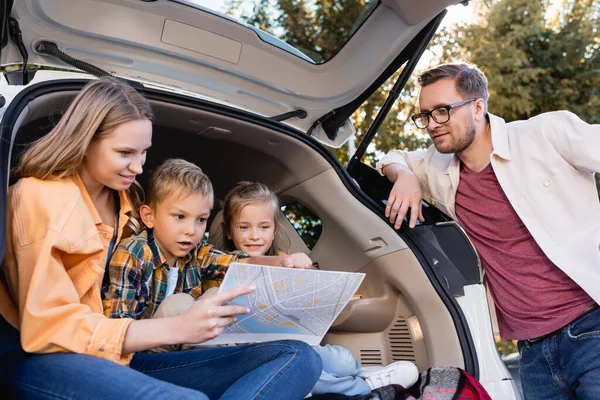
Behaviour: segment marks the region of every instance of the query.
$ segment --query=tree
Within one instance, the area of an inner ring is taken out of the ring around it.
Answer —
[[[446,29],[436,36],[433,48],[440,62],[460,60],[468,61],[480,66],[488,78],[490,95],[489,111],[509,121],[525,119],[541,113],[557,110],[570,110],[589,123],[600,123],[600,24],[600,2],[592,0],[563,0],[560,8],[552,12],[550,0],[488,0],[480,2],[477,12],[478,16],[473,23],[463,23]],[[597,186],[600,194],[600,177],[596,175]]]

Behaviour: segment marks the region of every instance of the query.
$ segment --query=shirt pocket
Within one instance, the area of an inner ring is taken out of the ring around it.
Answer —
[[[582,317],[581,317],[574,322],[570,324],[567,330],[568,337],[572,340],[580,340],[594,338],[600,338],[600,308],[593,311]]]
[[[541,175],[530,181],[528,189],[524,191],[523,197],[529,205],[532,212],[536,218],[536,222],[544,228],[552,239],[558,242],[570,235],[577,227],[580,222],[581,214],[581,210],[577,210],[573,201],[573,193],[577,192],[572,178],[567,173],[560,171],[554,171],[545,175]],[[526,224],[527,226],[526,218],[522,218]],[[531,225],[527,228],[531,229]]]

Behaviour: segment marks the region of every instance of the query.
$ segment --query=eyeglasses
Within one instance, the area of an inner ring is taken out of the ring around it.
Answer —
[[[427,128],[430,122],[429,117],[431,117],[436,123],[441,124],[447,123],[450,119],[450,110],[456,108],[474,101],[479,99],[477,98],[472,98],[464,100],[448,105],[438,107],[428,112],[420,113],[411,116],[412,120],[418,128],[423,129]]]

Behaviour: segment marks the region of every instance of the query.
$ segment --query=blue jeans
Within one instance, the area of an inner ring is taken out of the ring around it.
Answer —
[[[321,358],[323,366],[323,371],[312,392],[315,395],[327,393],[339,393],[349,396],[362,395],[370,393],[371,389],[367,382],[359,377],[360,369],[360,365],[354,358],[351,352],[345,348],[335,345],[327,345],[323,346],[316,346],[315,350]]]
[[[20,345],[18,332],[0,317],[0,393],[7,398],[32,399],[58,399],[65,400],[78,399],[105,400],[115,398],[123,398],[128,400],[169,399],[276,399],[302,399],[311,389],[321,373],[321,361],[317,354],[305,343],[296,341],[278,341],[254,345],[201,349],[170,353],[136,353],[129,368],[110,361],[87,355],[64,353],[41,355],[33,355],[23,352]]]
[[[600,307],[567,325],[555,334],[533,342],[525,341],[519,341],[518,346],[521,357],[521,379],[525,400],[531,400],[541,399],[545,400],[564,399],[593,400],[600,399]]]

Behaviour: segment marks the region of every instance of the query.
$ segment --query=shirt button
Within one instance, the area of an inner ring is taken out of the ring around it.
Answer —
[[[159,296],[162,296],[160,297],[164,296],[164,291],[160,291],[159,294]]]
[[[549,180],[546,180],[546,182],[545,180],[543,184],[545,187],[549,187],[551,185],[551,181]]]

